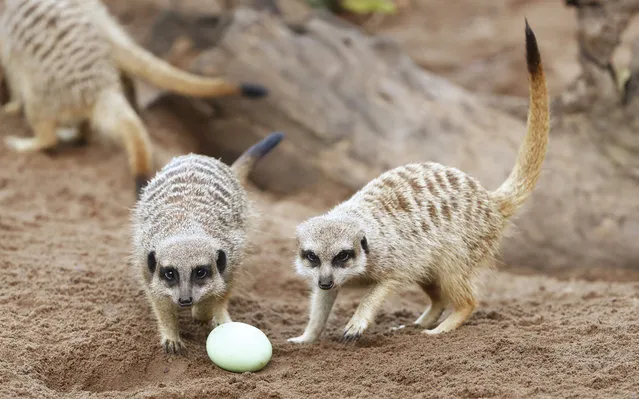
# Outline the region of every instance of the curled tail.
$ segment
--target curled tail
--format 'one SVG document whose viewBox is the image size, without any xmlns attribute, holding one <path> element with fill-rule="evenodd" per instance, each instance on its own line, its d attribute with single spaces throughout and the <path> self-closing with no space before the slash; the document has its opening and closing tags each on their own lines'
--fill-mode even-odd
<svg viewBox="0 0 639 399">
<path fill-rule="evenodd" d="M 265 97 L 269 91 L 261 85 L 249 83 L 233 83 L 221 78 L 211 78 L 199 76 L 180 70 L 136 44 L 108 14 L 103 13 L 95 18 L 113 45 L 113 55 L 118 66 L 125 72 L 139 77 L 158 87 L 185 95 L 197 97 L 212 97 L 230 95 L 241 95 L 254 98 Z"/>
<path fill-rule="evenodd" d="M 529 75 L 530 101 L 527 124 L 527 133 L 519 150 L 514 168 L 507 179 L 493 194 L 499 205 L 501 213 L 506 217 L 510 217 L 526 200 L 534 188 L 540 175 L 547 148 L 549 128 L 549 102 L 545 78 L 541 59 L 535 35 L 526 20 L 526 56 Z"/>
<path fill-rule="evenodd" d="M 240 181 L 243 185 L 245 183 L 256 162 L 266 155 L 278 145 L 284 136 L 282 133 L 273 133 L 268 136 L 248 149 L 231 165 L 231 169 L 233 170 Z"/>
</svg>

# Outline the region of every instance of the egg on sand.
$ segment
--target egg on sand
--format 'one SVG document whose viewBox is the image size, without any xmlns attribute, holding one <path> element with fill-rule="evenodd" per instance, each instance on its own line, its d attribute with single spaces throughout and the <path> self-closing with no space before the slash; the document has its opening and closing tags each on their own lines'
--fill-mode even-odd
<svg viewBox="0 0 639 399">
<path fill-rule="evenodd" d="M 257 328 L 248 324 L 239 322 L 228 322 L 220 325 L 211 331 L 207 337 L 206 348 L 209 358 L 218 366 L 223 369 L 233 372 L 252 372 L 260 370 L 268 364 L 272 355 L 272 346 L 269 340 L 263 332 Z"/>
</svg>

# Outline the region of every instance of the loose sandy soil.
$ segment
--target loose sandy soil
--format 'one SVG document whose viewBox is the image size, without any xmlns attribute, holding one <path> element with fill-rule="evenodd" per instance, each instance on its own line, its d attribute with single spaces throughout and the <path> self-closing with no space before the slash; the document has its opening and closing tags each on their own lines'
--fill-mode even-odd
<svg viewBox="0 0 639 399">
<path fill-rule="evenodd" d="M 128 253 L 128 216 L 133 197 L 122 151 L 95 144 L 89 148 L 69 149 L 57 155 L 19 156 L 0 147 L 0 267 L 3 285 L 0 296 L 0 397 L 170 397 L 191 398 L 214 397 L 288 398 L 307 397 L 511 397 L 515 396 L 632 397 L 639 392 L 637 360 L 639 356 L 639 283 L 560 282 L 546 276 L 528 277 L 499 272 L 484 285 L 479 309 L 464 327 L 446 336 L 429 337 L 410 327 L 391 333 L 392 327 L 413 322 L 428 302 L 413 286 L 387 303 L 373 327 L 357 345 L 339 343 L 340 332 L 361 298 L 362 290 L 350 290 L 340 297 L 322 342 L 301 348 L 285 341 L 301 332 L 306 321 L 307 287 L 295 277 L 291 263 L 294 249 L 292 235 L 295 224 L 318 210 L 302 206 L 303 199 L 274 199 L 253 189 L 252 196 L 264 217 L 254 237 L 255 244 L 245 264 L 244 279 L 229 308 L 234 319 L 258 326 L 271 338 L 274 346 L 273 360 L 265 370 L 255 374 L 234 375 L 214 367 L 205 354 L 206 329 L 194 325 L 186 315 L 181 321 L 189 352 L 186 357 L 168 358 L 159 346 L 155 323 L 142 292 L 129 276 Z M 9 132 L 27 133 L 15 118 L 1 117 L 2 137 Z"/>
<path fill-rule="evenodd" d="M 17 155 L 0 146 L 0 397 L 200 398 L 403 397 L 445 398 L 454 397 L 613 397 L 636 398 L 639 393 L 639 282 L 558 281 L 550 276 L 522 276 L 499 271 L 484 280 L 478 310 L 462 328 L 445 336 L 427 337 L 411 326 L 392 332 L 391 327 L 411 324 L 427 305 L 427 298 L 413 286 L 387 302 L 375 323 L 358 344 L 340 344 L 341 332 L 362 296 L 362 289 L 348 290 L 340 297 L 321 342 L 307 346 L 288 345 L 286 339 L 301 333 L 306 322 L 307 288 L 293 273 L 293 233 L 296 223 L 328 207 L 328 203 L 310 207 L 308 198 L 276 198 L 252 188 L 251 195 L 263 217 L 254 236 L 254 244 L 244 266 L 243 278 L 229 309 L 233 318 L 259 327 L 273 340 L 273 360 L 261 373 L 231 374 L 216 367 L 208 360 L 205 350 L 206 328 L 196 326 L 185 314 L 180 323 L 189 351 L 186 357 L 168 357 L 160 348 L 154 318 L 139 286 L 132 279 L 128 261 L 129 209 L 134 203 L 124 152 L 108 146 L 96 144 L 83 148 L 69 148 L 57 154 Z M 28 133 L 20 119 L 0 116 L 0 136 Z M 150 116 L 149 122 L 157 136 L 160 124 Z"/>
</svg>

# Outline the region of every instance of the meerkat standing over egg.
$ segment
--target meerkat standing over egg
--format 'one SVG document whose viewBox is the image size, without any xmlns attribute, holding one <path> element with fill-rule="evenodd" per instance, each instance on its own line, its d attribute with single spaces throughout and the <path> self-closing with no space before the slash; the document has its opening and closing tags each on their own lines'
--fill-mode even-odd
<svg viewBox="0 0 639 399">
<path fill-rule="evenodd" d="M 181 307 L 191 307 L 193 319 L 203 323 L 211 323 L 213 319 L 219 324 L 231 321 L 227 308 L 235 274 L 243 258 L 250 218 L 250 208 L 243 185 L 256 162 L 276 147 L 284 135 L 275 132 L 249 149 L 230 166 L 210 157 L 192 154 L 176 157 L 157 173 L 143 190 L 140 198 L 133 211 L 133 242 L 132 263 L 141 280 L 158 322 L 162 344 L 167 352 L 179 352 L 185 347 L 179 335 L 177 310 Z"/>
<path fill-rule="evenodd" d="M 134 75 L 162 88 L 186 95 L 204 97 L 240 94 L 250 97 L 261 97 L 267 94 L 266 88 L 252 84 L 234 84 L 223 79 L 200 77 L 181 71 L 153 55 L 136 44 L 109 14 L 105 6 L 99 0 L 7 0 L 0 20 L 0 60 L 6 76 L 11 101 L 3 107 L 5 112 L 16 113 L 22 110 L 34 134 L 33 138 L 6 137 L 6 144 L 15 151 L 30 152 L 55 148 L 59 140 L 73 141 L 85 139 L 90 127 L 119 140 L 126 148 L 132 173 L 136 180 L 136 189 L 138 193 L 152 173 L 153 166 L 150 141 L 146 129 L 128 101 L 135 102 L 134 85 L 129 75 Z M 58 128 L 81 128 L 73 135 L 58 135 Z"/>
<path fill-rule="evenodd" d="M 357 340 L 371 323 L 387 295 L 416 282 L 431 299 L 431 306 L 414 322 L 426 328 L 425 333 L 436 334 L 452 331 L 464 323 L 476 307 L 472 280 L 482 268 L 493 266 L 503 232 L 509 220 L 533 190 L 539 177 L 548 142 L 549 122 L 548 96 L 542 64 L 535 36 L 526 21 L 526 54 L 531 90 L 527 132 L 510 176 L 496 191 L 486 191 L 475 179 L 456 169 L 433 163 L 410 164 L 387 171 L 369 183 L 349 199 L 323 215 L 311 218 L 297 227 L 298 252 L 296 262 L 297 272 L 312 282 L 310 318 L 303 335 L 288 340 L 297 343 L 314 342 L 322 332 L 340 287 L 349 281 L 358 279 L 372 283 L 372 287 L 360 304 L 344 330 L 344 341 Z M 452 305 L 453 312 L 437 326 L 437 322 L 447 305 Z"/>
</svg>

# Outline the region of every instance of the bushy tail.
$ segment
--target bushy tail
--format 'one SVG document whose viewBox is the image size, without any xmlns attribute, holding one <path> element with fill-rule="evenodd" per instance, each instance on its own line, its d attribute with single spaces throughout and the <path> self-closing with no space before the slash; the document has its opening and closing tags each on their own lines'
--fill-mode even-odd
<svg viewBox="0 0 639 399">
<path fill-rule="evenodd" d="M 244 184 L 257 161 L 266 155 L 278 145 L 284 136 L 282 133 L 272 133 L 261 141 L 255 144 L 242 154 L 231 166 L 241 183 Z"/>
<path fill-rule="evenodd" d="M 506 217 L 510 217 L 526 200 L 534 188 L 540 175 L 543 161 L 545 157 L 548 139 L 549 127 L 549 103 L 545 77 L 536 38 L 526 20 L 526 56 L 529 75 L 530 89 L 530 101 L 527 124 L 527 133 L 519 150 L 514 168 L 505 182 L 493 193 L 494 197 L 498 202 L 501 213 Z"/>
<path fill-rule="evenodd" d="M 240 95 L 256 98 L 267 96 L 268 92 L 266 88 L 257 84 L 247 83 L 233 83 L 221 78 L 210 78 L 198 76 L 181 70 L 154 55 L 135 43 L 110 15 L 103 13 L 95 18 L 113 45 L 113 55 L 119 67 L 125 72 L 139 77 L 158 87 L 185 95 L 197 97 L 212 97 L 230 95 Z"/>
</svg>

